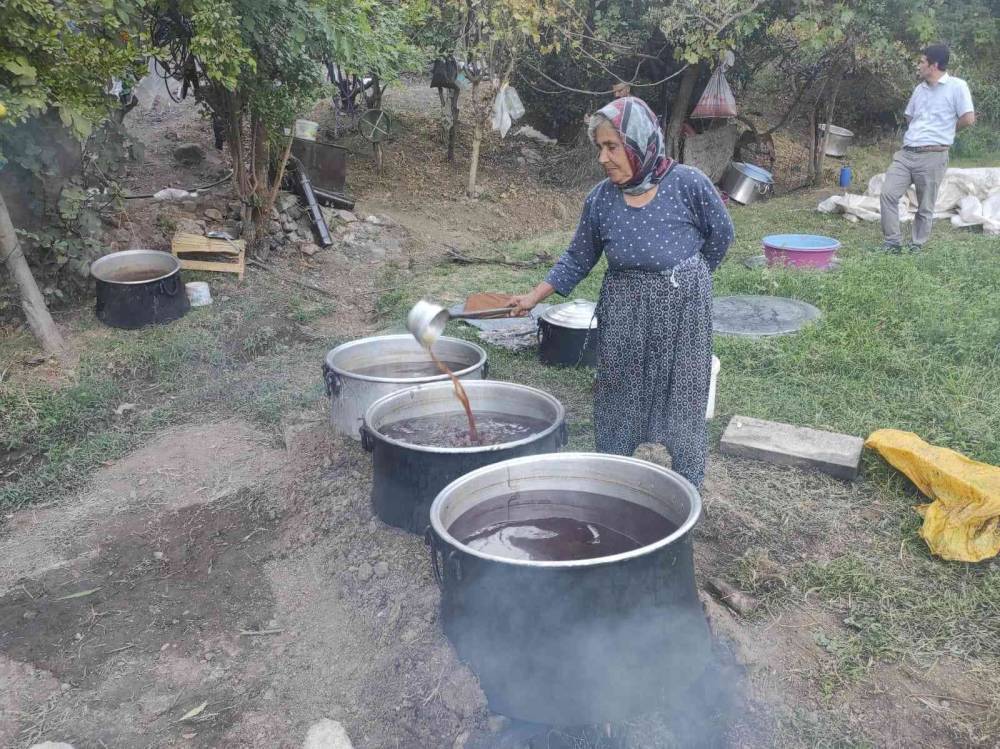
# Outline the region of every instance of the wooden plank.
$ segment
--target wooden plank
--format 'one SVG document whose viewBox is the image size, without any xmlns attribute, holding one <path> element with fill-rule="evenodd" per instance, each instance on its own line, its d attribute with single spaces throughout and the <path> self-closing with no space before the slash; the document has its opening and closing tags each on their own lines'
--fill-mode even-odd
<svg viewBox="0 0 1000 749">
<path fill-rule="evenodd" d="M 177 255 L 184 253 L 203 253 L 224 254 L 236 256 L 245 251 L 245 240 L 233 240 L 217 239 L 189 233 L 179 232 L 174 235 L 171 246 L 172 254 Z"/>
<path fill-rule="evenodd" d="M 854 436 L 735 415 L 727 427 L 720 443 L 721 453 L 753 458 L 776 464 L 814 468 L 839 478 L 851 480 L 857 477 L 864 440 Z"/>
</svg>

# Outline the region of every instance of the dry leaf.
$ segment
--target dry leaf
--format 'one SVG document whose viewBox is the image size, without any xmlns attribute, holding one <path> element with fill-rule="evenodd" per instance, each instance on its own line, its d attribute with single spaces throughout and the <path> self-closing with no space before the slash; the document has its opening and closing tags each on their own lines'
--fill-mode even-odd
<svg viewBox="0 0 1000 749">
<path fill-rule="evenodd" d="M 204 711 L 207 706 L 207 701 L 194 708 L 188 711 L 185 715 L 180 718 L 178 722 L 182 722 L 193 718 L 198 716 Z"/>
<path fill-rule="evenodd" d="M 99 587 L 97 588 L 82 591 L 54 599 L 56 601 L 60 601 L 84 597 L 92 594 L 102 589 Z"/>
</svg>

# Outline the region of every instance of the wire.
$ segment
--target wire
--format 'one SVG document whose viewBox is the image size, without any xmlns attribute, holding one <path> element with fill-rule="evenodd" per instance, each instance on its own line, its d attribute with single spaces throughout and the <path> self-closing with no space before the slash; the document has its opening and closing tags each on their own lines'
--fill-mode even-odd
<svg viewBox="0 0 1000 749">
<path fill-rule="evenodd" d="M 229 180 L 233 174 L 233 170 L 230 170 L 229 173 L 222 178 L 210 184 L 202 186 L 190 188 L 176 188 L 185 190 L 188 192 L 197 192 L 209 189 Z M 155 193 L 151 194 L 133 195 L 121 195 L 120 198 L 125 200 L 140 199 L 146 199 L 155 197 Z"/>
</svg>

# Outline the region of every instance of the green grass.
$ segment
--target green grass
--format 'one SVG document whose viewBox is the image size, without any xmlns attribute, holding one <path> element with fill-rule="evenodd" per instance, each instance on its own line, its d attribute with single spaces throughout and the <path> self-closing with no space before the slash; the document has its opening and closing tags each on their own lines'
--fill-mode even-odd
<svg viewBox="0 0 1000 749">
<path fill-rule="evenodd" d="M 217 417 L 239 416 L 259 425 L 263 432 L 277 436 L 279 421 L 289 411 L 314 406 L 322 396 L 321 382 L 315 375 L 326 348 L 324 343 L 294 338 L 299 325 L 326 313 L 328 301 L 260 286 L 238 289 L 233 283 L 213 278 L 216 305 L 193 310 L 184 318 L 166 326 L 130 331 L 103 329 L 89 339 L 73 381 L 61 388 L 0 382 L 0 468 L 6 462 L 12 472 L 0 484 L 0 508 L 6 509 L 43 501 L 82 486 L 93 470 L 128 453 L 164 427 Z M 78 333 L 98 325 L 86 311 L 80 317 Z M 114 410 L 123 403 L 136 404 L 136 409 L 119 416 Z"/>
</svg>

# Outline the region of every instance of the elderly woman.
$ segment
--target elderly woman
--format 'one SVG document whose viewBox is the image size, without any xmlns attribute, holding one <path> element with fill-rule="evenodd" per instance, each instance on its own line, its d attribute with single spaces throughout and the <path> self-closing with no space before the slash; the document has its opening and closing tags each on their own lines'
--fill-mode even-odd
<svg viewBox="0 0 1000 749">
<path fill-rule="evenodd" d="M 593 411 L 598 451 L 631 456 L 641 442 L 661 442 L 671 454 L 673 469 L 699 487 L 703 482 L 707 455 L 706 409 L 709 392 L 712 345 L 712 271 L 720 264 L 733 238 L 733 225 L 720 196 L 708 178 L 698 170 L 666 158 L 662 134 L 652 111 L 640 98 L 626 97 L 614 100 L 591 117 L 588 134 L 598 149 L 598 160 L 608 176 L 589 193 L 573 240 L 545 280 L 528 293 L 510 298 L 509 303 L 521 315 L 557 291 L 565 297 L 587 276 L 603 253 L 609 262 L 597 307 L 599 325 L 597 379 Z"/>
</svg>

